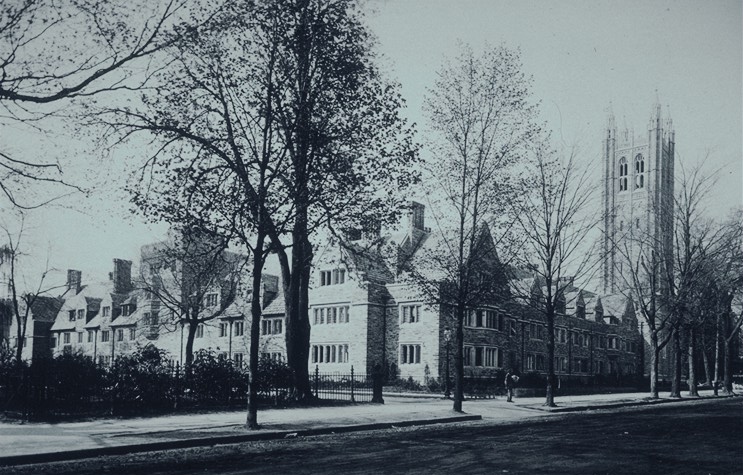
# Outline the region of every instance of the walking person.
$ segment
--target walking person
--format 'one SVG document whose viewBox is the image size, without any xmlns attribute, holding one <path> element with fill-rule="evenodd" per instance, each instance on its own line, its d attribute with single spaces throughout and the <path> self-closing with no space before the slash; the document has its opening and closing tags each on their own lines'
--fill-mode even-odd
<svg viewBox="0 0 743 475">
<path fill-rule="evenodd" d="M 509 367 L 504 380 L 507 393 L 507 402 L 513 402 L 513 395 L 515 384 L 518 380 L 518 376 L 515 375 Z"/>
</svg>

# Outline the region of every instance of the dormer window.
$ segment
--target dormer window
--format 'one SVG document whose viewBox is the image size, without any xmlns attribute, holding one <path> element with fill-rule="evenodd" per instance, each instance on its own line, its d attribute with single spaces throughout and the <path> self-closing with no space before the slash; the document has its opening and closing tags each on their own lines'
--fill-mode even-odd
<svg viewBox="0 0 743 475">
<path fill-rule="evenodd" d="M 342 284 L 345 282 L 345 269 L 335 269 L 331 270 L 326 270 L 320 271 L 320 285 L 322 286 Z"/>
<path fill-rule="evenodd" d="M 121 308 L 121 315 L 123 316 L 127 316 L 131 314 L 132 310 L 132 305 L 128 304 L 127 305 L 123 305 Z"/>
<path fill-rule="evenodd" d="M 77 312 L 77 319 L 80 320 L 84 319 L 85 314 L 85 310 L 83 309 L 78 309 Z"/>
<path fill-rule="evenodd" d="M 105 317 L 110 317 L 110 311 L 111 307 L 109 306 L 104 306 L 102 309 L 102 316 Z"/>
<path fill-rule="evenodd" d="M 76 320 L 76 311 L 74 310 L 70 310 L 68 313 L 68 318 L 70 322 L 72 322 Z"/>
<path fill-rule="evenodd" d="M 420 321 L 420 305 L 400 305 L 400 323 L 415 323 Z"/>
<path fill-rule="evenodd" d="M 205 297 L 205 306 L 208 307 L 213 307 L 217 306 L 218 302 L 218 294 L 216 293 L 207 293 Z"/>
</svg>

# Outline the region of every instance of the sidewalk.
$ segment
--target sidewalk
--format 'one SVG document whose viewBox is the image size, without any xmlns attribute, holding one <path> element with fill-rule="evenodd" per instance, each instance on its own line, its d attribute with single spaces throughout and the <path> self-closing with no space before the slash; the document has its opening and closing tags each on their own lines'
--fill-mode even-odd
<svg viewBox="0 0 743 475">
<path fill-rule="evenodd" d="M 245 411 L 222 412 L 207 414 L 185 414 L 133 419 L 109 419 L 92 421 L 49 424 L 45 423 L 0 423 L 0 466 L 138 452 L 312 435 L 405 426 L 481 420 L 506 423 L 553 416 L 555 413 L 677 401 L 664 394 L 660 400 L 649 400 L 646 393 L 632 393 L 558 397 L 557 408 L 543 408 L 544 398 L 520 398 L 509 404 L 503 398 L 464 401 L 465 414 L 455 413 L 451 410 L 452 401 L 444 399 L 386 396 L 384 405 L 362 404 L 346 406 L 263 410 L 258 413 L 261 431 L 245 431 Z M 701 391 L 701 398 L 713 397 L 711 391 Z"/>
</svg>

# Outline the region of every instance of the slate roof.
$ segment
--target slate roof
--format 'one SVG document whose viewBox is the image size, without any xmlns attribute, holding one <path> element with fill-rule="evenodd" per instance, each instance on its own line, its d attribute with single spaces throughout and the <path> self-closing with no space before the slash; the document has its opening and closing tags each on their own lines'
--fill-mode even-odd
<svg viewBox="0 0 743 475">
<path fill-rule="evenodd" d="M 281 315 L 285 315 L 286 311 L 283 288 L 283 286 L 279 284 L 277 293 L 274 298 L 263 310 L 262 314 L 266 316 Z"/>
<path fill-rule="evenodd" d="M 125 316 L 121 315 L 112 320 L 110 326 L 112 327 L 127 326 L 136 325 L 139 320 L 143 317 L 144 309 L 142 308 L 138 308 L 130 314 Z"/>
<path fill-rule="evenodd" d="M 627 299 L 624 295 L 618 294 L 613 294 L 611 295 L 605 295 L 601 297 L 601 300 L 604 312 L 604 316 L 614 316 L 621 319 L 625 312 L 627 304 Z"/>
<path fill-rule="evenodd" d="M 45 296 L 38 296 L 31 306 L 31 310 L 34 320 L 38 321 L 53 322 L 64 302 L 60 298 Z"/>
<path fill-rule="evenodd" d="M 102 317 L 100 313 L 95 316 L 87 323 L 83 326 L 85 327 L 83 328 L 90 329 L 100 328 L 102 321 Z"/>
<path fill-rule="evenodd" d="M 252 300 L 251 296 L 244 297 L 238 296 L 225 310 L 219 318 L 237 318 L 245 316 L 246 314 L 250 312 L 250 307 Z"/>
<path fill-rule="evenodd" d="M 534 277 L 519 279 L 513 279 L 508 282 L 511 288 L 512 295 L 518 299 L 522 300 L 528 300 L 530 296 L 532 287 L 534 282 Z"/>
<path fill-rule="evenodd" d="M 72 330 L 76 328 L 76 324 L 75 321 L 71 321 L 63 315 L 59 314 L 61 318 L 56 318 L 50 330 L 53 331 Z"/>
</svg>

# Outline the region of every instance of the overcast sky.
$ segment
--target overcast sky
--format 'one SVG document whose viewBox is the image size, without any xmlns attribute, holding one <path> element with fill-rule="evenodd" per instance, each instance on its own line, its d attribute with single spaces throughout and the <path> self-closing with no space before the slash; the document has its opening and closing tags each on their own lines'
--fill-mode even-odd
<svg viewBox="0 0 743 475">
<path fill-rule="evenodd" d="M 533 77 L 533 97 L 541 102 L 542 117 L 553 131 L 557 145 L 579 145 L 582 159 L 600 165 L 600 148 L 608 108 L 611 103 L 619 126 L 625 124 L 639 133 L 645 130 L 656 98 L 670 112 L 676 131 L 677 162 L 691 166 L 707 154 L 709 170 L 722 168 L 721 180 L 716 188 L 712 213 L 723 215 L 730 207 L 743 204 L 742 138 L 743 42 L 741 31 L 743 22 L 740 1 L 535 1 L 369 0 L 369 25 L 378 37 L 384 71 L 402 84 L 402 92 L 408 103 L 407 116 L 425 128 L 421 108 L 426 88 L 430 87 L 444 55 L 453 56 L 457 39 L 469 43 L 477 52 L 487 43 L 520 49 L 525 72 Z M 29 219 L 28 252 L 36 255 L 36 266 L 49 254 L 51 267 L 59 269 L 58 279 L 68 267 L 83 270 L 83 281 L 106 279 L 114 257 L 138 260 L 139 246 L 164 236 L 165 226 L 145 225 L 141 217 L 130 215 L 125 191 L 126 167 L 107 158 L 96 160 L 92 175 L 77 174 L 76 169 L 69 169 L 66 176 L 104 185 L 88 198 L 77 197 L 64 201 L 65 209 L 57 206 L 34 212 Z M 39 143 L 49 157 L 63 149 L 67 155 L 87 155 L 90 150 L 62 132 Z M 19 134 L 26 142 L 35 138 Z"/>
</svg>

